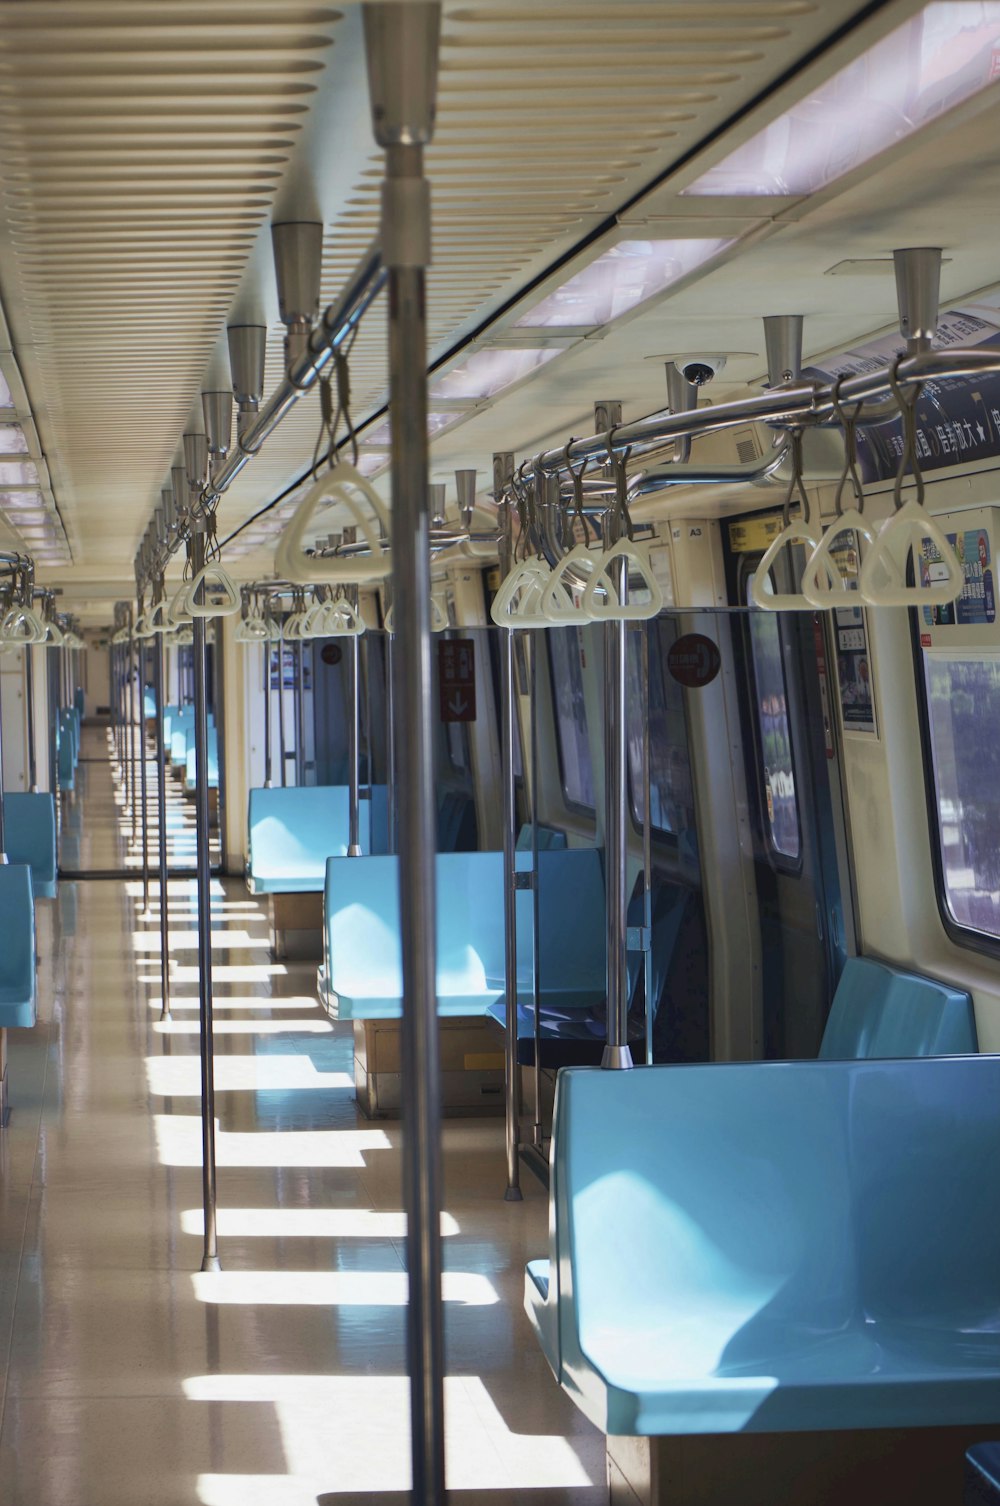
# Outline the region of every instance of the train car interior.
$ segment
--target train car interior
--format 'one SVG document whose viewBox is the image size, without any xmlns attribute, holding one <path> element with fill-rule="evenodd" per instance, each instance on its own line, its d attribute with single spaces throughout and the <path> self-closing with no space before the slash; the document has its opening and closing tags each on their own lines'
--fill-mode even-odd
<svg viewBox="0 0 1000 1506">
<path fill-rule="evenodd" d="M 1000 4 L 989 0 L 210 0 L 10 0 L 0 7 L 0 1481 L 1 1506 L 984 1506 L 1000 1502 L 1000 106 Z"/>
</svg>

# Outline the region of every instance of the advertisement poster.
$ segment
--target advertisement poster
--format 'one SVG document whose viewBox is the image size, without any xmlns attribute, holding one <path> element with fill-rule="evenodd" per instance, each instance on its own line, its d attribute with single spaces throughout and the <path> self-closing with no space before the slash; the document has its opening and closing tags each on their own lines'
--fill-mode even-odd
<svg viewBox="0 0 1000 1506">
<path fill-rule="evenodd" d="M 988 531 L 984 527 L 946 535 L 963 567 L 964 585 L 957 602 L 934 608 L 922 608 L 926 626 L 974 626 L 994 623 L 996 618 L 995 574 Z M 921 562 L 921 585 L 934 584 L 941 556 L 930 540 L 924 540 Z"/>
<path fill-rule="evenodd" d="M 835 608 L 833 616 L 839 695 L 844 730 L 877 735 L 866 616 L 860 605 Z M 851 590 L 857 591 L 860 566 L 857 537 L 853 530 L 844 530 L 831 553 L 839 571 Z"/>
</svg>

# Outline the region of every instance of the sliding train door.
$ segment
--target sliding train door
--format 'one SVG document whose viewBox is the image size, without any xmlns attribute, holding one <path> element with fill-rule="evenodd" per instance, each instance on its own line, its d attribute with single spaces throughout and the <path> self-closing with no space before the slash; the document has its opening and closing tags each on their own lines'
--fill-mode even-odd
<svg viewBox="0 0 1000 1506">
<path fill-rule="evenodd" d="M 848 946 L 851 913 L 844 816 L 824 614 L 809 612 L 766 613 L 750 608 L 752 584 L 765 548 L 759 518 L 728 525 L 725 552 L 730 605 L 739 609 L 731 618 L 761 931 L 763 1055 L 768 1059 L 815 1057 Z"/>
</svg>

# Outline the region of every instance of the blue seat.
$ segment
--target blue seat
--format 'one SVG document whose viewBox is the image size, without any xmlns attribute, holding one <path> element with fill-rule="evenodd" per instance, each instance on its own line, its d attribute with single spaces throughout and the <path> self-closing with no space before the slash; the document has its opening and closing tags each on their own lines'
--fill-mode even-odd
<svg viewBox="0 0 1000 1506">
<path fill-rule="evenodd" d="M 85 694 L 82 687 L 76 687 L 74 694 L 74 708 L 78 717 L 81 721 L 84 714 L 85 706 Z"/>
<path fill-rule="evenodd" d="M 208 788 L 219 788 L 218 740 L 217 730 L 213 727 L 208 728 Z M 186 741 L 185 770 L 185 788 L 192 791 L 196 788 L 196 752 L 192 732 Z"/>
<path fill-rule="evenodd" d="M 966 1457 L 963 1499 L 963 1506 L 996 1506 L 1000 1501 L 1000 1443 L 982 1443 L 968 1450 Z"/>
<path fill-rule="evenodd" d="M 1000 1382 L 1000 1199 L 984 1194 L 1000 1157 L 1000 1057 L 972 1056 L 929 1059 L 660 1066 L 624 1073 L 572 1068 L 558 1078 L 553 1135 L 549 1260 L 532 1262 L 526 1274 L 526 1308 L 558 1381 L 593 1423 L 609 1434 L 651 1436 L 989 1424 L 996 1419 Z"/>
<path fill-rule="evenodd" d="M 172 764 L 185 765 L 186 761 L 188 739 L 193 738 L 194 724 L 194 714 L 192 709 L 187 708 L 170 717 L 170 728 L 169 755 Z"/>
<path fill-rule="evenodd" d="M 972 998 L 967 992 L 866 957 L 848 958 L 836 990 L 818 1056 L 824 1060 L 926 1056 L 975 1053 L 979 1049 Z"/>
<path fill-rule="evenodd" d="M 4 794 L 4 822 L 6 851 L 11 863 L 27 865 L 31 871 L 33 893 L 35 897 L 55 898 L 57 893 L 57 846 L 55 801 L 53 795 L 46 793 L 10 792 Z"/>
<path fill-rule="evenodd" d="M 539 974 L 546 1005 L 586 1013 L 606 998 L 606 937 L 605 894 L 601 851 L 589 848 L 539 850 L 538 858 L 539 934 Z M 516 899 L 519 952 L 530 972 L 533 893 L 529 890 L 518 890 Z M 530 853 L 520 853 L 516 858 L 517 869 L 530 870 Z"/>
<path fill-rule="evenodd" d="M 143 716 L 145 720 L 155 719 L 156 713 L 156 707 L 155 694 L 152 688 L 146 686 L 143 691 Z"/>
<path fill-rule="evenodd" d="M 539 850 L 566 849 L 567 845 L 566 833 L 547 826 L 538 826 L 537 846 Z M 530 851 L 532 846 L 530 825 L 524 825 L 519 830 L 516 842 L 516 851 Z"/>
<path fill-rule="evenodd" d="M 71 728 L 60 716 L 56 731 L 57 778 L 60 790 L 73 790 L 75 786 L 75 774 L 76 762 L 73 749 L 73 734 Z"/>
<path fill-rule="evenodd" d="M 35 993 L 36 959 L 34 908 L 30 868 L 25 864 L 0 864 L 0 1028 L 30 1028 L 36 1021 Z"/>
<path fill-rule="evenodd" d="M 254 788 L 249 791 L 247 881 L 252 893 L 300 893 L 324 891 L 327 857 L 346 855 L 349 835 L 349 792 L 346 786 L 303 786 L 282 788 Z M 363 851 L 369 848 L 368 802 L 360 803 L 360 840 Z"/>
<path fill-rule="evenodd" d="M 320 985 L 326 1007 L 339 1019 L 387 1019 L 401 1016 L 402 977 L 397 856 L 354 857 L 332 858 L 327 861 L 324 903 L 324 964 Z M 481 1015 L 504 994 L 503 855 L 489 852 L 437 854 L 437 993 L 439 1014 L 452 1017 Z"/>
</svg>

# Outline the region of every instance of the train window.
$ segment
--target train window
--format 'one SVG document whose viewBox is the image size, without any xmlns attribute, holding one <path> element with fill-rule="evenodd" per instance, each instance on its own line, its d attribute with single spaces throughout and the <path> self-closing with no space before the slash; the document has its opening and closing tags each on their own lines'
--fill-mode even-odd
<svg viewBox="0 0 1000 1506">
<path fill-rule="evenodd" d="M 787 704 L 787 693 L 782 653 L 781 626 L 779 618 L 769 613 L 750 611 L 749 626 L 754 676 L 754 707 L 762 766 L 763 792 L 767 835 L 774 854 L 796 864 L 802 848 Z M 753 576 L 746 581 L 746 599 L 750 605 Z"/>
<path fill-rule="evenodd" d="M 595 811 L 595 802 L 578 630 L 575 626 L 551 630 L 546 633 L 553 690 L 559 763 L 564 797 L 568 804 L 590 811 Z"/>
<path fill-rule="evenodd" d="M 633 713 L 630 718 L 629 755 L 632 810 L 636 826 L 643 825 L 642 728 L 637 710 L 641 705 L 642 631 L 648 631 L 648 647 L 651 824 L 654 832 L 675 836 L 694 826 L 693 796 L 688 751 L 688 738 L 682 686 L 667 673 L 666 655 L 678 632 L 676 624 L 662 617 L 628 636 L 628 694 Z"/>
<path fill-rule="evenodd" d="M 970 657 L 923 653 L 931 765 L 943 898 L 947 911 L 957 927 L 1000 938 L 1000 759 L 995 751 L 1000 745 L 1000 655 Z"/>
</svg>

